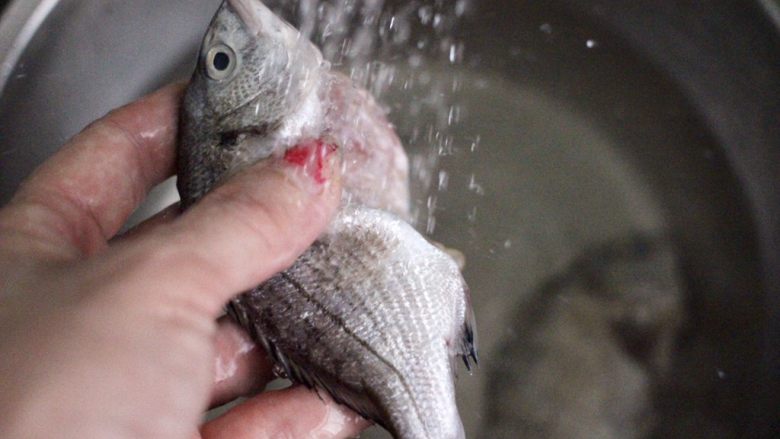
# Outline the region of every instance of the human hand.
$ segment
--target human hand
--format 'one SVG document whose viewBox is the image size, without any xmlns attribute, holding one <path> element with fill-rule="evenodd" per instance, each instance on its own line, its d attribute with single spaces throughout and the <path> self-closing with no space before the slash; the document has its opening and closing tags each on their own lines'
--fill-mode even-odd
<svg viewBox="0 0 780 439">
<path fill-rule="evenodd" d="M 335 438 L 356 435 L 368 423 L 325 397 L 300 387 L 256 395 L 221 417 L 198 428 L 204 409 L 260 389 L 272 378 L 270 363 L 241 330 L 229 323 L 216 321 L 224 303 L 235 294 L 249 289 L 290 265 L 321 232 L 337 207 L 340 194 L 338 166 L 334 165 L 328 185 L 306 183 L 306 172 L 289 163 L 258 164 L 229 180 L 180 217 L 173 207 L 122 238 L 114 238 L 132 211 L 143 201 L 149 189 L 173 174 L 178 105 L 182 86 L 171 86 L 111 114 L 85 129 L 32 175 L 0 214 L 0 437 L 6 438 L 253 438 L 300 437 Z"/>
</svg>

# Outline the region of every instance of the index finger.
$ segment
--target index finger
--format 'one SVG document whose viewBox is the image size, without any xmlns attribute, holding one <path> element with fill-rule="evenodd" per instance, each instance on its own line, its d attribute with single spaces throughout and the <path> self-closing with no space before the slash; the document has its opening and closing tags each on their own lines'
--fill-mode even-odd
<svg viewBox="0 0 780 439">
<path fill-rule="evenodd" d="M 227 317 L 222 317 L 220 321 L 218 330 L 214 338 L 215 353 L 214 376 L 210 405 L 212 407 L 220 406 L 237 398 L 251 394 L 263 389 L 266 385 L 274 379 L 273 364 L 263 349 L 254 343 L 249 335 Z"/>
<path fill-rule="evenodd" d="M 284 438 L 311 438 L 334 439 L 353 437 L 370 426 L 370 422 L 350 410 L 345 406 L 336 403 L 324 392 L 296 386 L 282 390 L 263 393 L 250 399 L 235 407 L 220 417 L 205 424 L 201 430 L 201 439 L 225 439 Z"/>
<path fill-rule="evenodd" d="M 141 202 L 151 188 L 173 174 L 179 103 L 183 89 L 183 84 L 174 84 L 133 103 L 114 111 L 86 128 L 39 168 L 22 186 L 9 207 L 10 212 L 3 219 L 4 228 L 36 227 L 26 232 L 62 245 L 73 247 L 81 253 L 90 254 L 105 247 L 107 242 L 122 226 L 126 219 Z"/>
</svg>

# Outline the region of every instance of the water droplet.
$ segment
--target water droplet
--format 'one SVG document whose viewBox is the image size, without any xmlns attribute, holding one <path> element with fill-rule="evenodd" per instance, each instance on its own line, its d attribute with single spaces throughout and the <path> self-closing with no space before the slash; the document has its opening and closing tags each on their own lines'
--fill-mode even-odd
<svg viewBox="0 0 780 439">
<path fill-rule="evenodd" d="M 426 226 L 426 232 L 428 235 L 432 235 L 435 231 L 436 227 L 436 220 L 435 216 L 429 216 L 428 219 Z"/>
<path fill-rule="evenodd" d="M 470 152 L 475 152 L 479 149 L 481 142 L 481 136 L 478 135 L 471 144 L 470 148 Z"/>
<path fill-rule="evenodd" d="M 438 145 L 437 152 L 439 156 L 443 157 L 447 156 L 451 156 L 455 154 L 454 142 L 454 138 L 451 136 L 446 136 L 441 132 L 437 130 L 435 138 Z"/>
<path fill-rule="evenodd" d="M 435 14 L 433 21 L 433 27 L 436 28 L 440 27 L 443 21 L 443 17 L 441 14 L 437 13 L 438 14 Z"/>
<path fill-rule="evenodd" d="M 461 17 L 464 15 L 468 7 L 468 0 L 457 0 L 455 6 L 455 12 L 456 16 Z"/>
<path fill-rule="evenodd" d="M 427 207 L 430 213 L 435 212 L 437 205 L 437 201 L 438 201 L 437 197 L 433 196 L 429 196 L 427 200 Z"/>
<path fill-rule="evenodd" d="M 458 106 L 451 106 L 449 110 L 447 124 L 448 126 L 452 126 L 455 123 L 459 121 L 459 117 L 460 109 Z"/>
<path fill-rule="evenodd" d="M 469 190 L 476 193 L 476 194 L 481 196 L 485 194 L 484 188 L 478 183 L 476 182 L 476 178 L 474 174 L 472 174 L 469 183 L 469 187 L 468 185 Z"/>
<path fill-rule="evenodd" d="M 418 11 L 418 15 L 422 24 L 424 25 L 428 25 L 431 21 L 433 17 L 433 9 L 429 6 L 422 6 Z"/>
<path fill-rule="evenodd" d="M 459 92 L 462 88 L 462 83 L 460 79 L 459 78 L 455 78 L 452 82 L 452 92 L 455 93 Z"/>
<path fill-rule="evenodd" d="M 437 198 L 434 196 L 429 196 L 427 202 L 427 212 L 428 218 L 426 226 L 426 231 L 428 234 L 432 234 L 435 232 L 436 224 L 436 220 Z"/>
<path fill-rule="evenodd" d="M 442 170 L 442 171 L 439 172 L 439 177 L 438 190 L 440 191 L 444 191 L 448 188 L 449 182 L 449 176 L 448 172 Z"/>
<path fill-rule="evenodd" d="M 478 210 L 476 206 L 471 209 L 471 210 L 467 215 L 467 220 L 471 223 L 476 223 L 477 219 Z"/>
</svg>

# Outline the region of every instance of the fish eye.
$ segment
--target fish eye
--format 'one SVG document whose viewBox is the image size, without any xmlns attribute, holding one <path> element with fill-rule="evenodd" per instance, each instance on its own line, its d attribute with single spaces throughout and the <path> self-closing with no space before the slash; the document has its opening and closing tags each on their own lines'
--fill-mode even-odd
<svg viewBox="0 0 780 439">
<path fill-rule="evenodd" d="M 209 49 L 206 59 L 206 70 L 209 77 L 215 80 L 221 80 L 225 79 L 231 75 L 235 69 L 237 61 L 235 52 L 229 47 L 223 44 L 219 44 Z"/>
</svg>

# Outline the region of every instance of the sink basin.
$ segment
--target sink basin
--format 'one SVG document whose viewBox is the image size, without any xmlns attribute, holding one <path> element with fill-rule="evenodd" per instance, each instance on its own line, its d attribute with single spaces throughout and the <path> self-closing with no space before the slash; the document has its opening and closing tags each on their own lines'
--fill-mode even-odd
<svg viewBox="0 0 780 439">
<path fill-rule="evenodd" d="M 373 73 L 391 72 L 392 80 L 363 76 L 387 108 L 411 154 L 415 225 L 434 239 L 462 252 L 477 314 L 482 365 L 473 375 L 459 374 L 459 406 L 469 437 L 718 437 L 767 437 L 776 429 L 780 371 L 780 56 L 776 4 L 766 0 L 738 8 L 722 1 L 690 6 L 687 2 L 538 0 L 486 0 L 456 3 L 460 18 L 451 30 L 452 51 L 413 51 L 415 41 L 436 41 L 436 30 L 415 24 L 407 41 L 377 49 Z M 7 4 L 0 26 L 0 204 L 8 201 L 22 179 L 83 126 L 106 112 L 164 84 L 190 75 L 200 39 L 219 1 L 19 0 Z M 134 224 L 177 199 L 170 181 L 156 190 L 130 222 Z M 384 1 L 386 16 L 406 13 L 416 20 L 424 1 Z M 334 66 L 356 76 L 362 63 L 340 60 Z M 300 19 L 289 2 L 274 1 L 292 23 Z M 386 437 L 377 429 L 363 437 Z"/>
</svg>

